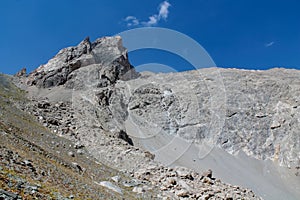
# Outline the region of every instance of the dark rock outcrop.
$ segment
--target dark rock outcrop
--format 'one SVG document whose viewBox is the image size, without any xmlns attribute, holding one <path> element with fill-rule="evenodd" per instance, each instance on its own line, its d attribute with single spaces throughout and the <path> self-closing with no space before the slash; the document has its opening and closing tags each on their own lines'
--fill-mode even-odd
<svg viewBox="0 0 300 200">
<path fill-rule="evenodd" d="M 118 36 L 113 37 L 106 37 L 97 39 L 95 42 L 91 43 L 89 37 L 85 39 L 76 46 L 63 49 L 55 56 L 49 60 L 47 64 L 42 65 L 34 71 L 29 74 L 27 84 L 31 85 L 35 85 L 41 88 L 48 88 L 65 84 L 68 88 L 73 88 L 77 86 L 72 79 L 77 76 L 76 70 L 88 66 L 93 65 L 96 70 L 94 75 L 96 75 L 97 81 L 99 87 L 104 87 L 108 85 L 113 84 L 120 79 L 129 79 L 138 75 L 137 74 L 127 59 L 127 50 L 122 45 L 122 39 Z M 94 79 L 93 83 L 95 83 Z"/>
<path fill-rule="evenodd" d="M 23 68 L 14 75 L 17 77 L 25 77 L 27 73 L 27 72 L 26 68 Z"/>
<path fill-rule="evenodd" d="M 133 146 L 133 141 L 132 140 L 124 130 L 120 130 L 119 135 L 118 133 L 118 138 L 119 138 L 125 141 L 129 144 Z"/>
</svg>

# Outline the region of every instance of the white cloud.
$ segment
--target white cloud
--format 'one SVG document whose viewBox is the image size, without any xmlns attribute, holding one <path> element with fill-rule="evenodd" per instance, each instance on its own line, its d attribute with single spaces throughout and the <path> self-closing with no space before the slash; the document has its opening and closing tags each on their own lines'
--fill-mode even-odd
<svg viewBox="0 0 300 200">
<path fill-rule="evenodd" d="M 169 10 L 168 10 L 171 5 L 168 1 L 165 1 L 161 3 L 159 7 L 159 13 L 158 17 L 159 19 L 162 18 L 166 20 L 168 16 L 169 12 Z"/>
<path fill-rule="evenodd" d="M 157 15 L 152 15 L 154 16 L 150 16 L 148 21 L 146 22 L 142 22 L 143 25 L 148 26 L 153 26 L 157 24 L 159 20 Z"/>
<path fill-rule="evenodd" d="M 270 42 L 266 44 L 265 43 L 265 47 L 270 47 L 274 45 L 275 43 L 276 42 L 272 41 Z"/>
<path fill-rule="evenodd" d="M 171 5 L 168 1 L 164 1 L 159 5 L 158 10 L 158 14 L 154 14 L 149 17 L 148 16 L 148 21 L 142 21 L 138 20 L 135 16 L 127 16 L 124 20 L 127 24 L 128 27 L 135 26 L 143 25 L 144 26 L 154 26 L 158 24 L 161 19 L 167 20 L 169 12 L 169 8 Z"/>
<path fill-rule="evenodd" d="M 124 19 L 127 23 L 127 25 L 128 27 L 133 26 L 138 26 L 140 23 L 138 19 L 134 16 L 128 16 Z"/>
</svg>

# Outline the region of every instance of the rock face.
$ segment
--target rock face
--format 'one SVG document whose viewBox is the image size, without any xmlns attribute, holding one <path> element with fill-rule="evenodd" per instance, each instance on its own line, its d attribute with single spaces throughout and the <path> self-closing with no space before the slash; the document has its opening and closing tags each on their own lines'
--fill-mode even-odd
<svg viewBox="0 0 300 200">
<path fill-rule="evenodd" d="M 0 182 L 1 186 L 0 197 L 7 199 L 28 199 L 32 198 L 43 199 L 84 199 L 88 198 L 95 199 L 198 199 L 211 197 L 215 199 L 233 198 L 240 199 L 261 199 L 250 190 L 224 183 L 214 178 L 211 173 L 200 174 L 192 170 L 181 167 L 165 167 L 153 161 L 153 157 L 150 153 L 131 145 L 127 134 L 123 131 L 110 135 L 97 126 L 91 127 L 89 123 L 83 129 L 78 121 L 89 122 L 82 118 L 87 116 L 83 112 L 80 118 L 76 118 L 81 115 L 74 115 L 75 110 L 68 102 L 54 102 L 46 97 L 34 96 L 35 100 L 24 99 L 24 93 L 15 87 L 9 87 L 11 83 L 0 76 L 0 92 L 4 93 L 0 98 L 0 104 L 2 109 L 0 122 Z M 106 162 L 106 157 L 111 162 Z M 69 138 L 69 140 L 58 136 Z"/>
<path fill-rule="evenodd" d="M 95 42 L 91 43 L 88 37 L 75 47 L 70 47 L 63 49 L 45 65 L 42 65 L 29 75 L 28 82 L 29 85 L 36 85 L 39 87 L 47 88 L 66 84 L 69 88 L 78 87 L 72 83 L 67 82 L 77 76 L 76 70 L 87 66 L 94 65 L 97 69 L 94 75 L 102 82 L 98 82 L 95 80 L 91 80 L 94 84 L 98 84 L 99 87 L 115 83 L 119 79 L 127 79 L 133 76 L 137 76 L 127 58 L 127 51 L 122 45 L 121 37 L 117 36 L 115 37 L 106 37 L 98 39 Z M 131 73 L 126 73 L 132 70 Z"/>
<path fill-rule="evenodd" d="M 212 171 L 207 171 L 203 176 L 192 174 L 186 169 L 159 167 L 154 162 L 158 161 L 172 165 L 178 158 L 182 157 L 192 144 L 202 148 L 197 159 L 204 159 L 215 147 L 232 155 L 243 152 L 250 157 L 260 160 L 267 160 L 299 170 L 300 162 L 300 86 L 300 74 L 299 70 L 275 69 L 264 71 L 253 71 L 230 69 L 210 68 L 178 73 L 160 74 L 145 73 L 137 74 L 129 62 L 126 49 L 122 46 L 121 37 L 104 37 L 91 43 L 88 38 L 75 47 L 70 47 L 62 50 L 46 64 L 41 66 L 25 78 L 30 86 L 28 91 L 37 86 L 39 93 L 52 91 L 56 98 L 71 92 L 71 96 L 66 102 L 57 102 L 50 99 L 44 100 L 47 95 L 39 97 L 29 106 L 25 110 L 33 114 L 38 121 L 55 133 L 65 137 L 85 147 L 90 154 L 107 165 L 127 172 L 137 179 L 147 181 L 147 187 L 135 183 L 131 186 L 134 192 L 143 193 L 151 183 L 158 186 L 165 194 L 170 193 L 177 198 L 199 198 L 208 199 L 213 196 L 223 199 L 228 197 L 222 192 L 217 195 L 217 190 L 228 191 L 234 195 L 228 198 L 248 197 L 255 198 L 251 192 L 241 193 L 240 189 L 236 190 L 238 197 L 229 187 L 218 182 L 212 176 Z M 207 187 L 202 194 L 197 194 L 197 187 L 203 184 L 217 186 L 216 190 L 209 193 Z M 153 169 L 146 170 L 151 165 L 155 165 Z"/>
<path fill-rule="evenodd" d="M 226 122 L 224 128 L 223 134 L 220 135 L 217 142 L 223 148 L 231 152 L 235 152 L 241 149 L 249 155 L 253 156 L 259 159 L 270 159 L 278 162 L 282 165 L 291 167 L 300 164 L 300 137 L 299 133 L 300 129 L 300 74 L 299 70 L 294 70 L 274 69 L 266 72 L 237 71 L 237 70 L 227 71 L 223 70 L 222 75 L 224 78 L 224 83 L 226 87 L 227 101 Z"/>
<path fill-rule="evenodd" d="M 122 39 L 118 36 L 113 37 L 108 37 L 100 38 L 91 43 L 88 37 L 75 47 L 70 47 L 63 49 L 55 56 L 44 65 L 42 65 L 30 74 L 27 79 L 27 85 L 35 85 L 39 88 L 49 88 L 57 86 L 62 86 L 67 89 L 74 89 L 74 93 L 71 102 L 76 109 L 75 114 L 81 113 L 85 113 L 84 120 L 81 121 L 79 126 L 95 126 L 97 123 L 101 129 L 107 131 L 114 129 L 115 134 L 121 133 L 120 137 L 132 144 L 131 140 L 121 128 L 116 126 L 112 118 L 112 109 L 109 108 L 111 99 L 115 96 L 114 86 L 118 80 L 128 80 L 139 76 L 130 63 L 127 56 L 127 51 L 122 45 Z M 40 119 L 40 121 L 44 121 L 44 125 L 48 127 L 55 125 L 53 120 L 47 121 Z M 72 131 L 69 127 L 61 127 L 58 133 Z M 122 103 L 118 102 L 114 109 L 124 110 Z M 120 113 L 120 117 L 119 121 L 124 121 L 126 113 Z M 95 105 L 93 104 L 97 104 L 95 112 L 90 112 Z M 93 102 L 93 103 L 82 102 L 83 99 Z M 72 124 L 76 123 L 73 120 Z"/>
<path fill-rule="evenodd" d="M 243 151 L 250 156 L 263 160 L 268 159 L 276 161 L 285 166 L 295 166 L 300 164 L 300 137 L 299 133 L 300 127 L 300 86 L 300 72 L 296 70 L 275 69 L 267 71 L 246 71 L 231 69 L 201 69 L 203 70 L 171 74 L 155 74 L 126 82 L 126 89 L 131 91 L 123 90 L 124 94 L 132 94 L 128 100 L 128 118 L 135 128 L 142 130 L 143 134 L 164 133 L 175 135 L 200 144 L 204 142 L 221 147 L 232 154 Z M 224 94 L 221 96 L 214 96 L 214 91 L 210 88 L 217 80 L 210 77 L 215 71 L 219 71 L 224 85 L 216 92 Z M 217 116 L 214 105 L 222 105 L 218 110 Z M 117 87 L 124 88 L 121 82 Z M 220 130 L 218 123 L 222 125 Z"/>
<path fill-rule="evenodd" d="M 0 118 L 0 199 L 55 199 L 60 200 L 83 199 L 141 199 L 143 196 L 130 191 L 122 184 L 118 184 L 118 188 L 121 188 L 122 194 L 117 193 L 96 183 L 108 180 L 113 176 L 120 176 L 124 181 L 133 179 L 124 173 L 101 164 L 90 155 L 85 149 L 81 143 L 68 140 L 55 134 L 58 127 L 68 125 L 67 121 L 59 121 L 59 117 L 72 119 L 72 116 L 66 114 L 65 109 L 71 110 L 68 104 L 53 104 L 47 100 L 35 102 L 25 98 L 25 92 L 14 86 L 11 81 L 12 77 L 7 76 L 0 74 L 0 105 L 1 109 Z M 44 122 L 42 118 L 46 120 L 65 122 L 65 124 L 56 122 L 47 127 L 42 126 Z M 153 193 L 148 191 L 142 195 L 147 199 L 153 199 Z M 44 109 L 44 113 L 40 112 L 36 117 L 34 114 Z M 55 112 L 55 116 L 49 114 Z M 33 103 L 37 107 L 32 107 Z M 67 132 L 63 134 L 73 134 Z M 81 149 L 81 153 L 77 151 Z"/>
<path fill-rule="evenodd" d="M 17 77 L 22 77 L 26 76 L 27 72 L 26 68 L 23 68 L 14 75 Z"/>
</svg>

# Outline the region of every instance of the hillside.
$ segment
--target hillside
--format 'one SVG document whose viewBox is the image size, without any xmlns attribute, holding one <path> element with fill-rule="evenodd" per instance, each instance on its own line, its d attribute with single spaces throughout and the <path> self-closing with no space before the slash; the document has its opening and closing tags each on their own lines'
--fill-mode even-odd
<svg viewBox="0 0 300 200">
<path fill-rule="evenodd" d="M 6 195 L 5 198 L 42 199 L 198 199 L 298 199 L 300 188 L 299 170 L 300 164 L 300 111 L 300 74 L 299 70 L 275 69 L 264 71 L 252 71 L 232 69 L 211 68 L 177 73 L 155 74 L 149 72 L 137 73 L 129 61 L 126 48 L 122 44 L 121 38 L 117 36 L 100 38 L 93 42 L 86 38 L 79 45 L 62 49 L 57 55 L 28 75 L 23 70 L 14 77 L 1 75 L 1 141 L 1 185 L 0 196 Z"/>
</svg>

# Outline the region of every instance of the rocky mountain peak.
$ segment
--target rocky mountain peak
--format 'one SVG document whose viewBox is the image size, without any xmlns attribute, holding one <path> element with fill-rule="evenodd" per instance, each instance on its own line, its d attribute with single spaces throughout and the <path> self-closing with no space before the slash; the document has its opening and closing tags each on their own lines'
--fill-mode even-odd
<svg viewBox="0 0 300 200">
<path fill-rule="evenodd" d="M 68 47 L 61 50 L 51 59 L 47 63 L 40 66 L 35 70 L 29 74 L 27 83 L 30 85 L 35 85 L 43 88 L 47 88 L 64 84 L 77 75 L 75 71 L 81 68 L 92 65 L 96 66 L 98 68 L 98 72 L 103 71 L 99 78 L 106 78 L 110 84 L 115 82 L 120 79 L 127 79 L 133 76 L 136 76 L 136 73 L 128 60 L 127 49 L 123 47 L 121 36 L 114 36 L 112 37 L 104 37 L 98 39 L 91 43 L 89 37 L 87 37 L 76 46 L 72 47 Z M 66 84 L 70 87 L 74 87 L 74 84 Z M 126 74 L 127 77 L 122 77 Z"/>
<path fill-rule="evenodd" d="M 16 85 L 26 90 L 26 95 L 30 101 L 21 102 L 11 111 L 15 103 L 5 107 L 12 98 L 20 99 L 20 91 L 9 87 L 9 80 L 0 77 L 0 106 L 5 108 L 0 117 L 8 120 L 4 123 L 0 119 L 0 148 L 13 142 L 14 137 L 6 142 L 5 138 L 15 131 L 4 126 L 16 126 L 18 131 L 24 129 L 22 120 L 26 118 L 20 115 L 19 108 L 36 119 L 35 123 L 25 130 L 31 130 L 41 126 L 52 134 L 73 141 L 75 149 L 59 150 L 58 157 L 63 152 L 74 161 L 70 165 L 80 172 L 96 174 L 77 158 L 81 155 L 88 159 L 88 154 L 99 162 L 114 169 L 125 176 L 98 179 L 94 179 L 94 174 L 87 182 L 114 191 L 120 195 L 132 186 L 132 192 L 143 195 L 143 200 L 150 191 L 158 191 L 157 199 L 260 199 L 251 191 L 242 187 L 250 188 L 265 199 L 298 199 L 300 188 L 299 176 L 300 172 L 299 134 L 300 126 L 300 71 L 291 69 L 247 70 L 211 68 L 167 74 L 141 73 L 140 77 L 128 60 L 127 51 L 122 44 L 120 36 L 99 38 L 93 42 L 87 37 L 76 46 L 63 49 L 55 56 L 26 77 L 26 71 L 22 70 L 13 78 Z M 62 145 L 57 145 L 59 138 L 49 139 L 41 138 L 39 129 L 35 135 L 24 134 L 36 143 L 41 142 L 48 142 L 52 144 L 51 153 L 55 148 L 66 148 Z M 237 186 L 225 184 L 212 176 L 212 171 L 219 178 Z M 46 143 L 40 143 L 43 150 Z M 31 86 L 23 85 L 24 81 Z M 1 126 L 5 133 L 1 133 Z"/>
</svg>

